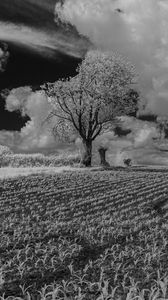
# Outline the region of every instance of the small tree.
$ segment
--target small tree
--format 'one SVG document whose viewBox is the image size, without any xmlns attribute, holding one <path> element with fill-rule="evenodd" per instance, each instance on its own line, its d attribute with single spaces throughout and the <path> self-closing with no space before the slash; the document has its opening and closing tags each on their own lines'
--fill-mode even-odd
<svg viewBox="0 0 168 300">
<path fill-rule="evenodd" d="M 157 128 L 159 132 L 160 138 L 161 139 L 168 138 L 168 119 L 165 115 L 165 118 L 164 116 L 162 117 L 157 117 Z"/>
<path fill-rule="evenodd" d="M 92 144 L 98 135 L 103 132 L 104 126 L 110 122 L 115 121 L 116 117 L 128 114 L 137 110 L 137 102 L 132 97 L 126 97 L 131 84 L 135 83 L 135 70 L 133 66 L 118 55 L 110 52 L 103 52 L 96 50 L 90 50 L 86 55 L 84 59 L 78 68 L 78 75 L 72 78 L 56 81 L 58 82 L 47 84 L 43 87 L 48 95 L 52 108 L 52 112 L 49 117 L 55 116 L 59 122 L 66 124 L 67 127 L 75 130 L 82 140 L 85 150 L 82 159 L 82 164 L 85 166 L 91 166 L 92 150 Z M 99 155 L 104 155 L 101 150 Z M 104 161 L 103 157 L 100 161 Z"/>
<path fill-rule="evenodd" d="M 124 163 L 127 167 L 131 166 L 131 159 L 129 158 L 125 159 L 124 159 L 123 163 L 124 161 Z"/>
</svg>

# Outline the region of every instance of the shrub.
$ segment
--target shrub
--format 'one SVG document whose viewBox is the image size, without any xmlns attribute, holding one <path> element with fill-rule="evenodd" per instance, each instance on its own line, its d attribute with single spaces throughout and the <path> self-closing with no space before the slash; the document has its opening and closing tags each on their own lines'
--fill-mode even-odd
<svg viewBox="0 0 168 300">
<path fill-rule="evenodd" d="M 131 166 L 132 162 L 133 161 L 129 158 L 125 159 L 123 161 L 126 166 Z"/>
<path fill-rule="evenodd" d="M 2 145 L 0 145 L 0 156 L 3 155 L 3 156 L 6 155 L 11 155 L 13 153 L 11 149 L 10 151 L 10 148 L 6 146 Z"/>
</svg>

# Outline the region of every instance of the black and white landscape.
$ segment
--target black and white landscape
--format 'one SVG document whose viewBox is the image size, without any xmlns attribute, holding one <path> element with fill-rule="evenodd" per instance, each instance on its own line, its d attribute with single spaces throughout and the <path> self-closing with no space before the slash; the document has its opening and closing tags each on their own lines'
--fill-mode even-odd
<svg viewBox="0 0 168 300">
<path fill-rule="evenodd" d="M 0 300 L 130 300 L 168 300 L 168 261 L 167 256 L 168 234 L 168 40 L 168 4 L 166 0 L 0 0 L 0 7 L 0 256 Z"/>
<path fill-rule="evenodd" d="M 40 85 L 46 82 L 53 82 L 59 79 L 75 75 L 77 67 L 87 50 L 93 47 L 104 50 L 116 51 L 131 61 L 140 75 L 137 89 L 146 102 L 145 110 L 138 112 L 139 120 L 133 118 L 126 121 L 125 127 L 133 126 L 136 130 L 136 135 L 143 145 L 145 140 L 145 147 L 151 148 L 147 154 L 148 161 L 151 150 L 154 159 L 159 163 L 159 157 L 154 148 L 149 145 L 158 134 L 155 130 L 157 117 L 164 123 L 168 109 L 167 102 L 167 69 L 166 64 L 167 54 L 166 17 L 167 5 L 164 0 L 154 4 L 150 0 L 145 4 L 136 4 L 131 1 L 126 2 L 120 1 L 107 2 L 105 6 L 103 2 L 75 1 L 58 2 L 53 0 L 45 1 L 40 0 L 14 1 L 8 0 L 0 3 L 0 41 L 8 46 L 9 57 L 5 71 L 0 74 L 0 84 L 1 92 L 8 88 L 8 94 L 13 89 L 31 85 L 33 92 L 39 89 Z M 40 152 L 55 147 L 55 142 L 46 140 L 46 144 L 40 148 L 38 138 L 31 148 L 31 137 L 36 129 L 32 127 L 27 136 L 26 126 L 32 121 L 32 113 L 28 112 L 24 116 L 20 114 L 20 108 L 12 98 L 1 97 L 0 140 L 1 144 L 9 146 L 16 152 Z M 123 143 L 127 148 L 127 139 L 117 140 L 120 151 L 123 147 Z M 37 105 L 43 106 L 46 112 L 46 106 L 43 98 L 37 101 Z M 162 149 L 167 149 L 166 140 L 162 142 Z M 36 109 L 37 115 L 33 117 L 38 121 L 41 117 Z M 35 104 L 31 100 L 33 112 Z M 160 163 L 165 162 L 165 158 L 161 158 Z M 163 136 L 167 136 L 163 129 Z M 139 156 L 144 151 L 141 149 Z M 165 156 L 162 151 L 161 156 Z M 37 135 L 42 134 L 38 131 Z M 23 130 L 23 134 L 19 133 Z M 26 139 L 24 136 L 26 131 Z"/>
</svg>

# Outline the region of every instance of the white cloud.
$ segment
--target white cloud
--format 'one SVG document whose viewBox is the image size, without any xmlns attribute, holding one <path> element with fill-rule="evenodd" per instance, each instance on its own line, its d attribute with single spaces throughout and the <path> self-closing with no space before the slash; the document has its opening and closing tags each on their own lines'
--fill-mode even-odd
<svg viewBox="0 0 168 300">
<path fill-rule="evenodd" d="M 55 9 L 61 18 L 70 22 L 78 28 L 79 32 L 89 37 L 94 43 L 96 47 L 107 50 L 117 51 L 126 57 L 134 63 L 140 75 L 140 85 L 144 95 L 148 101 L 148 109 L 152 110 L 161 114 L 163 112 L 168 114 L 168 86 L 162 85 L 162 78 L 167 78 L 168 70 L 168 2 L 163 0 L 89 0 L 66 0 L 62 8 L 57 2 Z M 160 89 L 164 88 L 164 94 L 161 94 Z M 115 9 L 121 8 L 121 14 Z M 161 84 L 158 90 L 157 83 Z"/>
<path fill-rule="evenodd" d="M 24 108 L 26 101 L 27 103 L 28 97 L 32 94 L 32 90 L 31 88 L 27 86 L 28 87 L 21 87 L 12 89 L 9 95 L 7 96 L 6 101 L 6 109 L 11 112 L 18 110 L 20 110 L 24 116 L 25 114 L 25 106 Z"/>
<path fill-rule="evenodd" d="M 27 122 L 25 127 L 23 127 L 20 134 L 21 138 L 21 143 L 20 148 L 26 150 L 38 149 L 55 147 L 56 143 L 51 133 L 47 122 L 43 124 L 44 121 L 47 117 L 50 111 L 50 106 L 44 93 L 44 92 L 39 91 L 35 93 L 33 93 L 28 97 L 26 102 L 24 106 L 25 112 L 31 119 L 31 121 Z"/>
<path fill-rule="evenodd" d="M 32 92 L 31 87 L 21 87 L 12 90 L 6 100 L 6 109 L 10 111 L 20 110 L 23 115 L 27 115 L 31 118 L 21 130 L 20 132 L 0 131 L 0 144 L 6 145 L 15 151 L 37 152 L 46 149 L 56 148 L 56 142 L 54 138 L 51 133 L 50 126 L 48 123 L 44 122 L 50 111 L 50 106 L 45 95 L 43 91 Z"/>
<path fill-rule="evenodd" d="M 107 158 L 109 162 L 113 165 L 124 165 L 123 159 L 127 158 L 131 158 L 135 164 L 137 161 L 142 163 L 147 154 L 149 160 L 150 154 L 147 153 L 152 152 L 155 147 L 153 139 L 154 138 L 158 137 L 158 132 L 156 128 L 156 124 L 139 120 L 133 117 L 120 117 L 122 123 L 122 127 L 126 129 L 130 129 L 133 131 L 129 134 L 121 138 L 115 135 L 114 136 L 114 132 L 107 132 L 97 137 L 93 144 L 93 160 L 99 161 L 98 154 L 97 152 L 98 148 L 102 146 L 108 149 L 107 154 Z M 79 137 L 76 141 L 76 145 L 80 152 L 81 153 L 84 151 L 82 143 Z M 155 150 L 157 156 L 161 155 L 158 150 Z M 94 159 L 95 153 L 97 158 Z"/>
<path fill-rule="evenodd" d="M 77 57 L 81 57 L 83 49 L 87 47 L 82 39 L 74 39 L 72 35 L 71 37 L 66 36 L 66 38 L 61 32 L 57 31 L 45 31 L 39 30 L 35 28 L 28 27 L 24 25 L 19 25 L 8 22 L 0 22 L 0 39 L 7 42 L 9 41 L 16 42 L 25 46 L 31 48 L 45 56 L 51 57 L 55 56 L 57 50 L 70 55 Z"/>
</svg>

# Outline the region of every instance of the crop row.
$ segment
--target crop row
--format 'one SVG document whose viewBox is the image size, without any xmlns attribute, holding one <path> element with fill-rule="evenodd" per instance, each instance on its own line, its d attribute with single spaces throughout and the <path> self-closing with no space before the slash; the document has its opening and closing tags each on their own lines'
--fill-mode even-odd
<svg viewBox="0 0 168 300">
<path fill-rule="evenodd" d="M 1 230 L 0 237 L 1 242 L 0 247 L 1 262 L 0 269 L 0 297 L 16 296 L 25 299 L 85 299 L 89 300 L 112 299 L 120 300 L 131 299 L 156 299 L 168 297 L 166 290 L 168 274 L 167 275 L 168 227 L 167 222 L 162 220 L 153 211 L 149 212 L 145 209 L 149 203 L 166 197 L 168 190 L 168 173 L 150 172 L 104 171 L 100 172 L 81 172 L 77 174 L 71 173 L 52 176 L 32 176 L 16 179 L 1 181 L 0 186 L 2 193 L 0 197 Z M 140 293 L 144 294 L 144 298 L 140 297 Z"/>
</svg>

